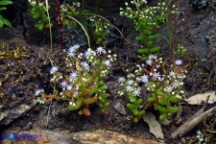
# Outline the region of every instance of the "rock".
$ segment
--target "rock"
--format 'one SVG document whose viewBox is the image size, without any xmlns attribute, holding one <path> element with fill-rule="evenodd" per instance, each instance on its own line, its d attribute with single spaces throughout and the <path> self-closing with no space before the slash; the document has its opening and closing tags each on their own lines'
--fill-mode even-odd
<svg viewBox="0 0 216 144">
<path fill-rule="evenodd" d="M 25 131 L 19 132 L 21 131 L 9 131 L 9 130 L 2 134 L 3 141 L 1 142 L 4 144 L 12 144 L 13 141 L 16 140 L 16 143 L 30 143 L 45 144 L 43 143 L 50 144 L 119 144 L 123 143 L 132 144 L 160 144 L 162 143 L 152 140 L 139 138 L 135 138 L 124 135 L 117 132 L 107 130 L 97 129 L 99 130 L 87 131 L 83 131 L 79 132 L 71 133 L 68 131 L 57 131 L 43 130 Z"/>
<path fill-rule="evenodd" d="M 29 105 L 25 104 L 17 105 L 19 106 L 8 109 L 0 111 L 0 125 L 7 125 L 9 124 L 14 120 L 20 117 L 21 115 L 29 110 L 36 104 L 36 100 L 32 100 L 32 101 Z"/>
<path fill-rule="evenodd" d="M 115 110 L 119 112 L 120 114 L 125 115 L 127 114 L 126 110 L 123 104 L 119 101 L 117 101 L 114 105 Z"/>
</svg>

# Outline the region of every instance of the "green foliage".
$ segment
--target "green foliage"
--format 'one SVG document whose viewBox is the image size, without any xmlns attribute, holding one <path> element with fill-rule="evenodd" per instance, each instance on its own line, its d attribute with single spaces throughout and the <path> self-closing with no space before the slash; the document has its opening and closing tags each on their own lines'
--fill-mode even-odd
<svg viewBox="0 0 216 144">
<path fill-rule="evenodd" d="M 53 95 L 49 95 L 43 94 L 39 99 L 40 102 L 43 102 L 47 100 L 58 99 L 56 100 L 66 101 L 69 103 L 68 108 L 69 111 L 75 111 L 79 110 L 80 115 L 91 116 L 90 107 L 93 104 L 98 104 L 102 112 L 106 113 L 107 107 L 111 104 L 107 100 L 110 94 L 106 93 L 107 85 L 103 82 L 103 78 L 108 76 L 111 63 L 116 59 L 116 56 L 111 54 L 111 51 L 106 52 L 103 47 L 98 47 L 96 52 L 89 48 L 84 54 L 79 49 L 80 45 L 74 45 L 69 48 L 68 54 L 65 58 L 66 69 L 61 70 L 65 72 L 59 72 L 59 67 L 55 66 L 49 71 L 52 75 L 51 81 L 53 84 L 54 90 Z M 62 90 L 58 90 L 60 86 Z"/>
<path fill-rule="evenodd" d="M 7 7 L 6 6 L 14 3 L 10 0 L 0 0 L 0 29 L 3 28 L 4 24 L 5 25 L 9 27 L 13 27 L 12 26 L 9 20 L 5 19 L 1 14 L 1 11 L 7 10 Z"/>
<path fill-rule="evenodd" d="M 63 18 L 62 22 L 63 22 L 64 25 L 69 26 L 72 28 L 76 28 L 74 27 L 77 26 L 78 23 L 81 26 L 87 37 L 91 37 L 91 42 L 95 42 L 96 45 L 101 45 L 105 46 L 105 42 L 108 34 L 108 27 L 110 27 L 110 24 L 105 20 L 100 18 L 102 17 L 102 16 L 95 14 L 88 10 L 80 8 L 80 3 L 78 2 L 74 2 L 70 4 L 68 3 L 64 3 L 61 7 L 61 11 Z M 84 8 L 84 7 L 85 6 L 81 7 Z M 73 18 L 73 20 L 70 19 Z"/>
<path fill-rule="evenodd" d="M 49 17 L 48 17 L 46 8 L 44 4 L 45 3 L 41 3 L 33 0 L 29 2 L 29 3 L 31 7 L 31 14 L 33 18 L 37 20 L 37 24 L 36 22 L 35 27 L 36 28 L 41 31 L 45 29 L 48 29 L 53 26 L 51 25 L 53 24 L 49 23 Z M 50 8 L 50 6 L 48 6 L 48 11 Z"/>
<path fill-rule="evenodd" d="M 125 3 L 126 7 L 125 9 L 121 8 L 120 9 L 120 15 L 128 18 L 132 21 L 134 25 L 134 29 L 139 32 L 139 34 L 135 39 L 140 42 L 142 46 L 138 49 L 138 53 L 141 55 L 140 58 L 141 60 L 145 60 L 152 54 L 158 54 L 160 51 L 160 47 L 156 45 L 155 46 L 155 41 L 162 36 L 157 32 L 166 21 L 167 17 L 168 19 L 169 12 L 167 8 L 169 7 L 170 2 L 166 4 L 166 3 L 161 1 L 155 6 L 148 6 L 146 0 L 139 0 L 135 1 L 131 1 L 131 8 L 127 2 Z"/>
<path fill-rule="evenodd" d="M 166 66 L 162 58 L 158 58 L 157 56 L 151 55 L 146 61 L 143 66 L 137 65 L 137 69 L 135 70 L 134 74 L 129 74 L 126 79 L 121 77 L 118 81 L 122 87 L 122 91 L 119 91 L 120 96 L 125 94 L 128 98 L 130 102 L 126 105 L 131 112 L 134 122 L 138 122 L 139 119 L 145 114 L 145 110 L 152 107 L 160 113 L 159 119 L 162 120 L 168 119 L 174 114 L 178 111 L 178 107 L 176 105 L 181 99 L 180 95 L 184 93 L 182 89 L 183 84 L 183 80 L 186 72 L 182 66 L 181 68 L 181 60 L 177 60 L 175 65 Z M 139 83 L 144 84 L 146 89 L 150 94 L 147 100 L 147 104 L 143 107 L 142 104 L 146 100 L 142 99 L 142 95 L 141 91 L 142 87 L 140 87 Z"/>
<path fill-rule="evenodd" d="M 177 46 L 177 55 L 180 57 L 186 56 L 185 55 L 187 51 L 187 49 L 181 45 L 179 43 Z"/>
</svg>

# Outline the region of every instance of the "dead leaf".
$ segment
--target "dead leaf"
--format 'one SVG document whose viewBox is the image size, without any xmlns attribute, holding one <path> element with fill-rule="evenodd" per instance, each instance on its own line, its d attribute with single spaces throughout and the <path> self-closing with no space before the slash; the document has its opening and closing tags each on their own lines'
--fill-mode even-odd
<svg viewBox="0 0 216 144">
<path fill-rule="evenodd" d="M 189 132 L 199 125 L 204 119 L 214 111 L 216 110 L 216 106 L 203 112 L 204 109 L 202 108 L 190 118 L 175 131 L 171 134 L 171 138 L 182 137 Z"/>
<path fill-rule="evenodd" d="M 164 139 L 164 134 L 163 136 L 161 125 L 156 119 L 155 115 L 154 115 L 151 113 L 147 113 L 143 116 L 143 120 L 149 125 L 150 131 L 156 138 L 160 139 Z"/>
<path fill-rule="evenodd" d="M 184 100 L 187 102 L 192 105 L 200 105 L 206 102 L 209 95 L 209 99 L 207 103 L 210 104 L 212 104 L 216 102 L 216 92 L 214 91 L 210 91 L 202 94 L 197 94 L 186 99 Z"/>
</svg>

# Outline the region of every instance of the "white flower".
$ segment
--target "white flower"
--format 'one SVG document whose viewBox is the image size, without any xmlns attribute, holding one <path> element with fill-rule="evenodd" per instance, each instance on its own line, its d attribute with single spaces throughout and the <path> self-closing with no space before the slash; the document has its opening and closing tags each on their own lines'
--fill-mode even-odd
<svg viewBox="0 0 216 144">
<path fill-rule="evenodd" d="M 106 65 L 108 67 L 112 66 L 111 65 L 111 64 L 110 60 L 106 60 L 104 61 L 104 65 Z"/>
<path fill-rule="evenodd" d="M 95 55 L 95 52 L 91 49 L 89 48 L 84 54 L 85 57 L 88 58 Z"/>
<path fill-rule="evenodd" d="M 124 83 L 126 79 L 123 77 L 119 77 L 118 80 L 119 83 L 122 84 Z"/>
<path fill-rule="evenodd" d="M 132 92 L 133 91 L 133 87 L 132 87 L 128 85 L 127 87 L 126 85 L 126 91 L 128 92 Z"/>
<path fill-rule="evenodd" d="M 164 91 L 168 93 L 172 92 L 172 88 L 173 87 L 169 86 L 165 88 L 164 87 Z"/>
<path fill-rule="evenodd" d="M 38 96 L 42 93 L 44 93 L 44 89 L 40 89 L 36 90 L 34 95 L 37 96 Z"/>
<path fill-rule="evenodd" d="M 135 89 L 133 92 L 134 97 L 135 96 L 139 96 L 140 94 L 140 89 Z"/>
<path fill-rule="evenodd" d="M 152 65 L 152 60 L 149 59 L 145 62 L 149 65 Z"/>
<path fill-rule="evenodd" d="M 59 67 L 57 66 L 53 66 L 50 71 L 50 74 L 52 74 L 56 73 L 59 69 Z"/>
<path fill-rule="evenodd" d="M 68 52 L 68 56 L 71 57 L 73 57 L 77 54 L 74 52 Z"/>
<path fill-rule="evenodd" d="M 175 77 L 176 73 L 172 71 L 171 71 L 169 75 L 172 77 Z"/>
<path fill-rule="evenodd" d="M 69 53 L 75 53 L 76 51 L 80 46 L 76 44 L 76 45 L 69 47 L 68 52 Z"/>
<path fill-rule="evenodd" d="M 90 68 L 89 64 L 86 62 L 81 62 L 81 65 L 84 69 L 89 70 Z"/>
<path fill-rule="evenodd" d="M 159 72 L 155 73 L 153 75 L 154 80 L 155 79 L 159 79 L 161 75 L 160 74 Z"/>
<path fill-rule="evenodd" d="M 73 48 L 76 50 L 80 48 L 80 45 L 76 44 L 72 46 L 74 47 Z"/>
<path fill-rule="evenodd" d="M 132 85 L 134 82 L 134 80 L 130 80 L 126 83 L 129 85 Z"/>
<path fill-rule="evenodd" d="M 77 89 L 74 93 L 74 97 L 77 97 L 79 93 L 78 93 Z"/>
<path fill-rule="evenodd" d="M 102 47 L 98 47 L 96 51 L 98 54 L 105 54 L 106 52 L 104 48 Z"/>
<path fill-rule="evenodd" d="M 155 55 L 151 55 L 150 54 L 149 59 L 157 59 L 157 56 Z"/>
<path fill-rule="evenodd" d="M 73 88 L 72 85 L 66 85 L 66 90 L 71 90 Z"/>
<path fill-rule="evenodd" d="M 78 75 L 78 73 L 77 72 L 74 72 L 70 73 L 70 81 L 73 81 L 77 79 Z"/>
<path fill-rule="evenodd" d="M 67 82 L 66 81 L 62 81 L 61 84 L 62 89 L 65 90 L 66 86 L 67 86 Z"/>
<path fill-rule="evenodd" d="M 148 84 L 148 80 L 149 76 L 144 74 L 141 78 L 140 81 L 146 84 L 147 82 Z"/>
<path fill-rule="evenodd" d="M 182 63 L 182 60 L 179 59 L 175 61 L 175 64 L 178 65 L 182 65 L 183 61 Z"/>
<path fill-rule="evenodd" d="M 172 88 L 176 88 L 180 86 L 180 84 L 176 79 L 172 85 Z"/>
</svg>

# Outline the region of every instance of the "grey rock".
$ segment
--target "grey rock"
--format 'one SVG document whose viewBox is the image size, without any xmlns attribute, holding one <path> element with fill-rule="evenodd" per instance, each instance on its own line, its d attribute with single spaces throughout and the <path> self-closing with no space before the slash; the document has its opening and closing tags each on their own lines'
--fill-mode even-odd
<svg viewBox="0 0 216 144">
<path fill-rule="evenodd" d="M 13 121 L 18 118 L 23 114 L 29 110 L 36 104 L 36 100 L 32 100 L 32 101 L 29 105 L 25 104 L 23 104 L 19 105 L 19 106 L 4 110 L 0 111 L 0 125 L 7 125 L 11 123 Z"/>
</svg>

